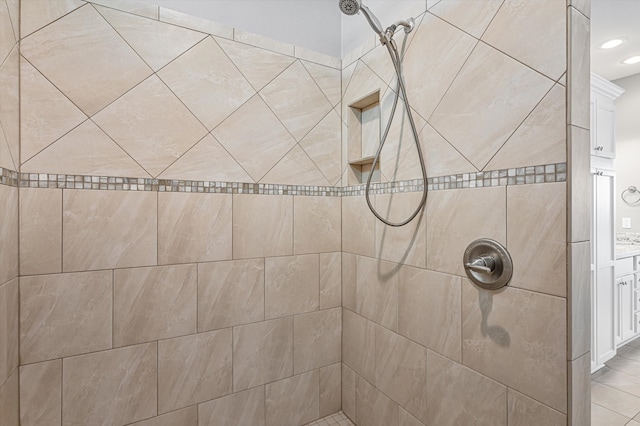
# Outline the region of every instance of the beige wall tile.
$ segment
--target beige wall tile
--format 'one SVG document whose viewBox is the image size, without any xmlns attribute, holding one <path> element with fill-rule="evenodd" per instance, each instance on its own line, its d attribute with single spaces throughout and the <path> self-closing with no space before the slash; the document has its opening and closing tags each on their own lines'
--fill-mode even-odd
<svg viewBox="0 0 640 426">
<path fill-rule="evenodd" d="M 332 253 L 320 253 L 320 309 L 326 309 L 341 306 L 341 301 L 342 283 L 341 279 L 342 267 L 342 256 L 340 252 Z"/>
<path fill-rule="evenodd" d="M 568 124 L 574 125 L 586 129 L 590 129 L 590 20 L 573 8 L 569 8 L 568 18 L 569 24 L 568 38 L 569 38 L 568 66 L 567 73 L 568 113 Z"/>
<path fill-rule="evenodd" d="M 3 200 L 0 206 L 0 250 L 3 254 L 0 258 L 0 285 L 5 283 L 18 276 L 18 189 L 8 186 L 0 185 L 0 200 Z"/>
<path fill-rule="evenodd" d="M 209 21 L 205 19 L 199 18 L 162 7 L 159 7 L 159 19 L 160 21 L 206 33 L 230 39 L 233 39 L 233 28 L 231 27 Z"/>
<path fill-rule="evenodd" d="M 151 417 L 156 415 L 157 399 L 157 342 L 134 346 L 63 359 L 63 425 L 67 426 L 79 424 L 125 424 Z"/>
<path fill-rule="evenodd" d="M 570 394 L 568 415 L 569 419 L 568 425 L 589 425 L 591 418 L 591 409 L 590 411 L 591 395 L 590 364 L 590 353 L 587 353 L 577 359 L 568 363 L 569 374 Z"/>
<path fill-rule="evenodd" d="M 295 46 L 294 50 L 296 57 L 317 64 L 331 68 L 337 70 L 341 69 L 341 60 L 340 58 L 328 55 L 315 51 L 298 46 Z"/>
<path fill-rule="evenodd" d="M 482 36 L 482 40 L 487 43 L 556 81 L 566 71 L 566 3 L 562 1 L 550 0 L 538 1 L 534 3 L 527 2 L 523 3 L 517 0 L 507 0 L 503 4 L 487 30 Z"/>
<path fill-rule="evenodd" d="M 443 21 L 432 15 L 427 14 L 422 21 L 406 54 L 404 65 L 409 98 L 412 102 L 412 106 L 423 118 L 429 118 L 453 81 L 476 44 L 477 40 L 455 27 Z M 438 58 L 438 61 L 425 61 L 424 58 Z M 424 75 L 431 75 L 430 79 L 425 79 Z"/>
<path fill-rule="evenodd" d="M 358 424 L 372 426 L 398 426 L 398 405 L 362 378 L 357 377 L 356 382 L 356 420 Z"/>
<path fill-rule="evenodd" d="M 341 384 L 342 402 L 342 410 L 350 419 L 355 420 L 355 403 L 356 373 L 350 368 L 346 364 L 342 363 L 342 380 Z"/>
<path fill-rule="evenodd" d="M 265 396 L 266 394 L 266 426 L 295 426 L 308 423 L 319 418 L 319 382 L 318 369 L 310 372 L 302 374 L 266 385 Z"/>
<path fill-rule="evenodd" d="M 161 341 L 158 344 L 158 413 L 163 413 L 230 394 L 232 390 L 232 333 L 231 329 L 216 331 Z"/>
<path fill-rule="evenodd" d="M 294 374 L 297 374 L 333 364 L 341 361 L 341 340 L 342 334 L 341 307 L 317 312 L 294 316 Z"/>
<path fill-rule="evenodd" d="M 343 251 L 360 255 L 373 257 L 375 252 L 375 218 L 369 209 L 364 198 L 360 196 L 355 196 L 351 197 L 342 197 L 342 222 L 343 226 L 342 241 L 342 247 Z"/>
<path fill-rule="evenodd" d="M 507 188 L 507 248 L 513 260 L 513 274 L 510 286 L 546 293 L 563 297 L 567 295 L 566 272 L 566 183 L 511 186 Z"/>
<path fill-rule="evenodd" d="M 141 268 L 118 270 L 114 271 L 113 343 L 116 347 L 175 337 L 196 332 L 197 311 L 197 265 L 175 265 L 177 266 Z"/>
<path fill-rule="evenodd" d="M 334 110 L 325 116 L 321 122 L 315 127 L 300 141 L 300 145 L 327 179 L 330 185 L 338 185 L 341 175 L 341 157 L 342 133 L 341 128 L 342 124 L 340 118 L 339 113 Z"/>
<path fill-rule="evenodd" d="M 84 6 L 23 40 L 21 44 L 21 53 L 56 86 L 88 115 L 94 114 L 148 76 L 153 72 L 148 67 L 102 17 L 90 6 Z"/>
<path fill-rule="evenodd" d="M 559 426 L 567 425 L 567 416 L 548 407 L 511 389 L 508 389 L 508 411 L 509 425 L 518 426 L 534 426 L 538 425 Z"/>
<path fill-rule="evenodd" d="M 166 264 L 200 262 L 232 259 L 232 195 L 227 194 L 158 193 L 158 264 Z"/>
<path fill-rule="evenodd" d="M 552 87 L 554 82 L 486 44 L 479 43 L 474 50 L 430 119 L 430 124 L 479 169 L 483 169 L 492 157 Z M 481 85 L 475 83 L 480 80 L 486 83 Z M 495 123 L 491 127 L 486 124 Z"/>
<path fill-rule="evenodd" d="M 255 90 L 238 70 L 217 43 L 211 37 L 207 38 L 189 50 L 158 73 L 160 77 L 193 113 L 209 130 L 213 129 L 255 94 Z M 217 67 L 211 67 L 210 63 L 216 63 Z"/>
<path fill-rule="evenodd" d="M 22 275 L 43 274 L 61 272 L 62 266 L 62 190 L 47 189 L 22 188 L 20 199 L 20 270 Z"/>
<path fill-rule="evenodd" d="M 292 64 L 295 60 L 293 57 L 280 54 L 262 48 L 258 48 L 234 41 L 215 38 L 216 41 L 255 89 L 260 90 L 264 87 Z"/>
<path fill-rule="evenodd" d="M 20 68 L 21 82 L 20 95 L 21 117 L 21 163 L 23 163 L 44 148 L 84 121 L 87 117 L 65 96 L 25 59 L 21 58 Z M 55 3 L 49 2 L 45 3 L 32 1 L 22 2 L 23 6 L 29 5 L 33 7 L 39 5 L 44 8 Z"/>
<path fill-rule="evenodd" d="M 356 311 L 356 295 L 357 273 L 357 256 L 342 252 L 342 306 L 354 312 Z"/>
<path fill-rule="evenodd" d="M 405 409 L 427 424 L 427 349 L 405 338 L 382 327 L 376 326 L 376 383 L 379 389 Z"/>
<path fill-rule="evenodd" d="M 568 0 L 568 4 L 569 4 L 574 7 L 584 15 L 589 18 L 590 18 L 591 14 L 591 0 Z"/>
<path fill-rule="evenodd" d="M 20 367 L 20 415 L 21 425 L 25 426 L 48 425 L 61 425 L 62 413 L 62 360 L 56 360 L 35 364 L 28 365 Z"/>
<path fill-rule="evenodd" d="M 589 241 L 591 229 L 591 215 L 584 212 L 591 212 L 592 193 L 591 174 L 590 170 L 591 150 L 590 131 L 574 126 L 568 126 L 568 176 L 567 195 L 568 201 L 567 205 L 569 210 L 568 221 L 568 241 L 573 242 Z"/>
<path fill-rule="evenodd" d="M 291 376 L 293 372 L 293 318 L 282 318 L 249 325 L 234 327 L 233 332 L 233 388 L 235 392 L 278 380 Z"/>
<path fill-rule="evenodd" d="M 0 96 L 3 100 L 0 110 L 0 118 L 6 138 L 6 143 L 11 159 L 2 159 L 1 164 L 13 165 L 10 169 L 16 169 L 19 163 L 20 127 L 20 104 L 19 93 L 20 55 L 17 43 L 11 51 L 8 56 L 0 66 Z"/>
<path fill-rule="evenodd" d="M 265 258 L 265 317 L 269 319 L 319 310 L 319 255 L 302 255 L 299 256 Z"/>
<path fill-rule="evenodd" d="M 428 124 L 426 124 L 419 135 L 427 172 L 429 176 L 443 176 L 464 173 L 475 172 L 478 170 L 465 158 L 446 140 Z M 418 173 L 414 172 L 414 176 L 420 176 Z"/>
<path fill-rule="evenodd" d="M 265 390 L 263 385 L 255 388 L 211 401 L 204 403 L 198 405 L 198 426 L 265 426 Z"/>
<path fill-rule="evenodd" d="M 401 407 L 399 407 L 398 426 L 424 426 L 423 423 L 422 423 L 406 411 Z"/>
<path fill-rule="evenodd" d="M 568 283 L 570 301 L 568 305 L 569 310 L 568 315 L 568 331 L 569 359 L 575 359 L 582 355 L 590 350 L 591 342 L 591 247 L 589 242 L 568 244 L 568 264 L 569 268 Z"/>
<path fill-rule="evenodd" d="M 21 171 L 37 173 L 44 171 L 59 174 L 72 174 L 102 176 L 120 176 L 149 178 L 150 174 L 137 163 L 120 147 L 99 128 L 93 121 L 87 120 L 23 164 Z"/>
<path fill-rule="evenodd" d="M 562 85 L 556 84 L 536 107 L 488 164 L 486 169 L 495 170 L 546 164 L 562 163 L 566 161 L 567 144 L 566 123 L 566 90 Z"/>
<path fill-rule="evenodd" d="M 506 240 L 506 187 L 493 187 L 492 188 L 447 190 L 431 192 L 427 205 L 427 247 L 437 247 L 438 250 L 427 250 L 427 267 L 433 270 L 458 275 L 465 276 L 464 268 L 461 259 L 466 248 L 470 243 L 479 238 L 489 238 L 505 244 Z"/>
<path fill-rule="evenodd" d="M 293 185 L 324 186 L 330 186 L 329 182 L 314 163 L 305 151 L 297 144 L 260 180 L 260 183 L 282 184 Z"/>
<path fill-rule="evenodd" d="M 312 60 L 316 58 L 310 58 L 309 61 L 302 61 L 303 65 L 318 85 L 331 104 L 335 106 L 341 101 L 341 66 L 333 67 L 326 63 L 324 64 L 320 61 Z M 297 51 L 295 56 L 299 57 L 304 56 Z"/>
<path fill-rule="evenodd" d="M 157 194 L 151 192 L 96 191 L 67 190 L 63 192 L 63 271 L 78 271 L 95 269 L 150 266 L 157 264 Z"/>
<path fill-rule="evenodd" d="M 347 117 L 347 113 L 350 107 L 348 106 L 375 92 L 380 90 L 381 94 L 388 88 L 387 84 L 383 81 L 367 66 L 362 61 L 358 61 L 352 75 L 347 84 L 343 89 L 344 90 L 342 106 L 342 117 Z"/>
<path fill-rule="evenodd" d="M 423 209 L 409 224 L 401 227 L 391 227 L 378 220 L 375 221 L 376 257 L 390 261 L 420 267 L 426 267 L 426 220 Z M 375 205 L 378 212 L 385 219 L 397 223 L 408 219 L 414 212 L 419 205 L 423 194 L 419 192 L 414 193 L 407 193 L 385 194 L 375 196 Z"/>
<path fill-rule="evenodd" d="M 375 382 L 375 324 L 360 316 L 348 310 L 343 309 L 343 330 L 342 353 L 342 360 L 348 367 L 371 382 Z"/>
<path fill-rule="evenodd" d="M 339 362 L 330 366 L 321 368 L 319 370 L 319 406 L 320 410 L 319 417 L 321 418 L 337 412 L 341 410 L 342 401 L 341 388 L 341 363 Z"/>
<path fill-rule="evenodd" d="M 264 320 L 264 259 L 251 259 L 223 262 L 198 264 L 198 331 L 205 331 L 256 322 Z"/>
<path fill-rule="evenodd" d="M 261 180 L 269 170 L 279 162 L 295 145 L 296 141 L 260 97 L 256 95 L 239 108 L 211 133 L 246 171 L 256 182 Z M 255 155 L 256 146 L 260 146 L 260 155 Z M 246 122 L 251 122 L 252 126 L 247 126 Z"/>
<path fill-rule="evenodd" d="M 429 352 L 427 370 L 428 420 L 427 424 L 442 425 L 460 425 L 467 424 L 493 426 L 507 425 L 507 406 L 506 387 L 479 374 L 474 371 L 432 352 Z M 459 409 L 464 406 L 464 410 Z"/>
<path fill-rule="evenodd" d="M 92 118 L 98 125 L 152 176 L 156 177 L 207 134 L 207 130 L 164 83 L 154 74 L 108 106 Z"/>
<path fill-rule="evenodd" d="M 18 279 L 16 278 L 11 281 L 1 286 L 0 287 L 0 384 L 5 382 L 7 379 L 18 366 L 19 362 L 19 292 Z"/>
<path fill-rule="evenodd" d="M 370 258 L 358 256 L 357 261 L 356 300 L 356 312 L 369 319 L 396 332 L 398 323 L 398 284 L 399 268 L 397 264 Z"/>
<path fill-rule="evenodd" d="M 509 287 L 497 292 L 482 291 L 466 280 L 463 282 L 462 301 L 462 332 L 463 364 L 498 381 L 559 411 L 565 413 L 567 409 L 566 320 L 566 299 Z"/>
<path fill-rule="evenodd" d="M 136 15 L 152 19 L 157 20 L 159 16 L 158 6 L 154 6 L 153 4 L 147 4 L 138 2 L 134 0 L 89 0 L 90 3 L 102 5 Z"/>
<path fill-rule="evenodd" d="M 21 364 L 30 363 L 102 350 L 111 348 L 112 340 L 112 285 L 113 279 L 111 271 L 92 272 L 24 277 L 20 281 L 20 354 Z"/>
<path fill-rule="evenodd" d="M 0 6 L 0 61 L 4 61 L 15 45 L 20 36 L 15 33 L 19 32 L 19 28 L 14 28 L 11 19 L 11 15 L 8 8 L 7 2 L 4 0 Z"/>
<path fill-rule="evenodd" d="M 315 82 L 300 62 L 296 61 L 275 79 L 259 92 L 261 96 L 298 142 L 314 127 L 319 123 L 332 108 L 332 106 L 320 90 Z"/>
<path fill-rule="evenodd" d="M 246 32 L 238 29 L 234 29 L 234 40 L 243 43 L 286 55 L 294 56 L 294 46 L 289 44 L 280 42 L 263 36 Z"/>
<path fill-rule="evenodd" d="M 341 199 L 338 197 L 294 197 L 294 254 L 301 254 L 339 251 L 341 247 Z"/>
<path fill-rule="evenodd" d="M 20 426 L 19 397 L 19 375 L 17 369 L 14 372 L 4 384 L 0 385 L 0 423 L 4 426 Z"/>
<path fill-rule="evenodd" d="M 431 349 L 453 360 L 460 362 L 462 358 L 461 347 L 461 278 L 411 267 L 404 267 L 400 270 L 398 297 L 398 332 L 402 335 Z"/>
<path fill-rule="evenodd" d="M 468 2 L 464 0 L 448 0 L 446 1 L 439 1 L 430 10 L 431 13 L 439 17 L 470 34 L 477 38 L 480 38 L 491 22 L 503 2 L 500 0 L 491 0 L 479 2 Z"/>
<path fill-rule="evenodd" d="M 132 425 L 143 426 L 174 426 L 178 425 L 183 426 L 198 426 L 198 410 L 196 405 L 176 411 L 136 423 Z"/>
<path fill-rule="evenodd" d="M 258 257 L 279 256 L 293 255 L 293 196 L 280 196 L 246 195 L 233 195 L 233 259 Z"/>
<path fill-rule="evenodd" d="M 205 34 L 187 29 L 179 26 L 165 24 L 156 20 L 141 17 L 111 9 L 97 6 L 99 12 L 155 72 L 173 60 L 200 41 L 205 38 Z"/>
</svg>

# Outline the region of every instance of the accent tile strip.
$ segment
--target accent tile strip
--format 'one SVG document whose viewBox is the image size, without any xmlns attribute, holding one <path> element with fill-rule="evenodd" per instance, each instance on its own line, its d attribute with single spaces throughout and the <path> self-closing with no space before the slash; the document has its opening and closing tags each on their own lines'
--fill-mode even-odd
<svg viewBox="0 0 640 426">
<path fill-rule="evenodd" d="M 174 180 L 142 178 L 112 177 L 57 174 L 17 173 L 13 171 L 0 168 L 1 174 L 0 184 L 28 188 L 42 188 L 135 191 L 203 193 L 244 194 L 312 196 L 326 196 L 335 197 L 364 195 L 365 184 L 343 187 L 295 185 L 209 181 Z M 535 184 L 554 182 L 565 182 L 567 178 L 567 163 L 554 164 L 460 174 L 428 178 L 427 189 L 431 191 L 454 189 Z M 421 179 L 372 184 L 371 193 L 376 194 L 423 191 L 423 183 Z"/>
</svg>

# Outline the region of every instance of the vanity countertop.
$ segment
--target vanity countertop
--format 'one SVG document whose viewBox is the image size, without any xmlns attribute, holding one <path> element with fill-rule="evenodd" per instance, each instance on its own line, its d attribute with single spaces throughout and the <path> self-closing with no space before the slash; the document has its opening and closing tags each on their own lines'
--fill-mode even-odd
<svg viewBox="0 0 640 426">
<path fill-rule="evenodd" d="M 640 244 L 636 244 L 624 243 L 616 242 L 616 259 L 620 259 L 629 257 L 637 255 L 640 255 Z"/>
</svg>

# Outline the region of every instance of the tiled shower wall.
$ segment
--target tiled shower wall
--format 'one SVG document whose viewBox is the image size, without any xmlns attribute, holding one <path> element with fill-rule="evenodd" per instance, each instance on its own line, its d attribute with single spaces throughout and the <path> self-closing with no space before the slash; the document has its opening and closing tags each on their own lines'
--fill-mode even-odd
<svg viewBox="0 0 640 426">
<path fill-rule="evenodd" d="M 19 326 L 18 245 L 18 200 L 17 175 L 19 152 L 19 2 L 15 0 L 0 0 L 0 7 L 0 425 L 17 425 L 19 421 L 19 372 L 18 368 L 19 356 Z"/>
<path fill-rule="evenodd" d="M 341 403 L 341 198 L 331 195 L 341 174 L 340 61 L 156 7 L 118 1 L 22 1 L 23 20 L 20 64 L 22 131 L 20 210 L 20 387 L 22 425 L 166 424 L 171 425 L 298 425 L 338 411 Z"/>
<path fill-rule="evenodd" d="M 574 295 L 567 276 L 567 206 L 567 112 L 588 110 L 588 85 L 582 81 L 589 28 L 582 25 L 584 1 L 580 9 L 556 0 L 530 2 L 513 0 L 465 2 L 445 0 L 430 3 L 416 30 L 404 42 L 406 81 L 430 179 L 427 206 L 422 215 L 404 228 L 390 228 L 373 219 L 362 196 L 343 197 L 343 341 L 342 410 L 361 426 L 589 424 L 589 410 L 583 406 L 589 391 L 580 385 L 589 372 L 573 361 L 589 350 L 588 302 L 568 308 L 572 301 L 584 302 L 584 292 Z M 364 48 L 343 60 L 343 116 L 350 114 L 349 105 L 378 90 L 382 111 L 388 111 L 396 85 L 385 47 Z M 513 258 L 514 275 L 509 286 L 498 291 L 482 291 L 467 279 L 461 262 L 466 245 L 482 236 L 504 243 Z M 390 146 L 382 152 L 377 178 L 383 182 L 421 178 L 407 119 L 391 127 Z M 384 217 L 397 221 L 409 215 L 420 201 L 420 192 L 398 192 L 373 195 L 373 203 Z M 358 171 L 343 160 L 343 184 L 358 180 Z M 588 264 L 588 257 L 580 256 L 571 267 L 575 271 Z M 574 44 L 567 62 L 567 28 Z M 349 121 L 344 124 L 343 144 L 349 144 Z M 571 176 L 574 189 L 589 184 Z M 567 91 L 568 61 L 572 90 Z M 343 159 L 350 154 L 347 146 L 343 147 Z M 568 330 L 568 314 L 574 318 Z"/>
</svg>

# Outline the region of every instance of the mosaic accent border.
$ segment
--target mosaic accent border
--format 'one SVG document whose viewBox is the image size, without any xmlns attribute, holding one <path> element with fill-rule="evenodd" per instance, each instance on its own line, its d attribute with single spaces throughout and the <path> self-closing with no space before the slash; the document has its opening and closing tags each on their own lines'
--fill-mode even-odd
<svg viewBox="0 0 640 426">
<path fill-rule="evenodd" d="M 174 180 L 138 178 L 53 174 L 20 173 L 0 168 L 2 172 L 0 184 L 25 188 L 39 188 L 132 191 L 203 193 L 313 196 L 326 196 L 335 197 L 364 195 L 365 184 L 343 187 L 249 183 L 209 181 Z M 428 178 L 427 185 L 428 191 L 534 184 L 554 182 L 565 182 L 567 178 L 567 163 L 553 164 L 480 172 L 460 174 Z M 371 194 L 378 194 L 408 192 L 420 192 L 425 187 L 421 179 L 410 180 L 385 183 L 374 183 L 371 187 Z"/>
</svg>

